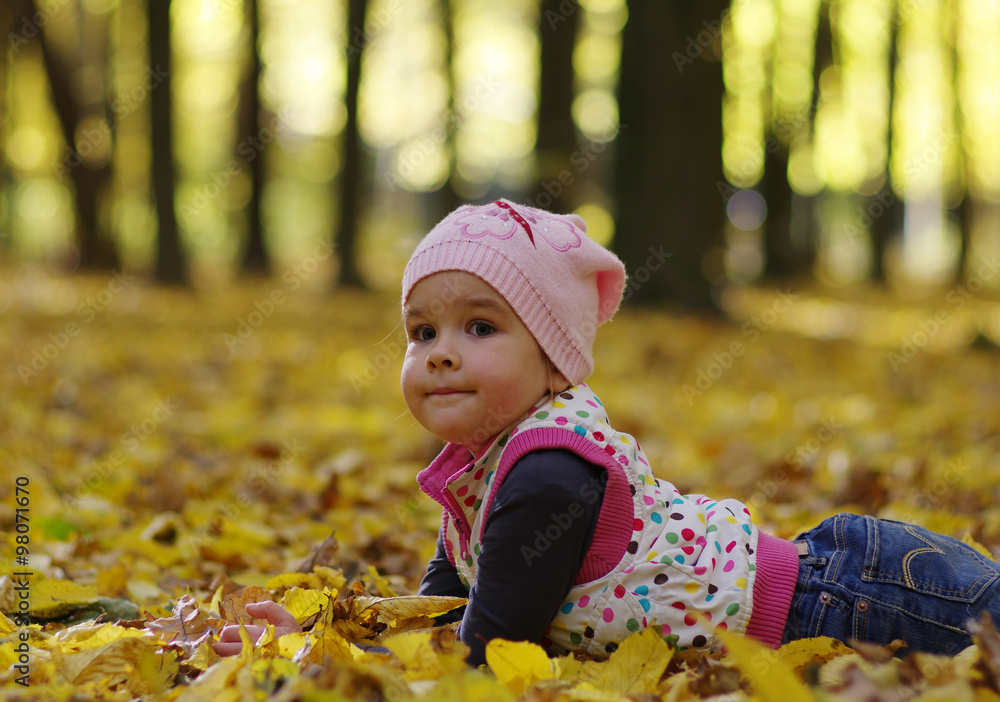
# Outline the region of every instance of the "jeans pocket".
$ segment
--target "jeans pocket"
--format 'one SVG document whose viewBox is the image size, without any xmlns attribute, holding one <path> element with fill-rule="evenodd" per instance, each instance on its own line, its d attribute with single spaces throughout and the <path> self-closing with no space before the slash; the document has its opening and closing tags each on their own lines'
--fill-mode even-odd
<svg viewBox="0 0 1000 702">
<path fill-rule="evenodd" d="M 998 578 L 997 566 L 970 547 L 955 539 L 937 534 L 918 526 L 885 520 L 869 518 L 867 550 L 862 578 L 865 582 L 895 584 L 916 592 L 927 594 L 954 601 L 972 603 Z"/>
</svg>

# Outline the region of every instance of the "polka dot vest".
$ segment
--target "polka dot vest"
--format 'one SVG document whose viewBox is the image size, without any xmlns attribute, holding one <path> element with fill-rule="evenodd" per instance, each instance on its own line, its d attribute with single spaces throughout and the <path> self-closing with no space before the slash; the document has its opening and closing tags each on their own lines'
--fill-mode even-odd
<svg viewBox="0 0 1000 702">
<path fill-rule="evenodd" d="M 532 409 L 520 423 L 497 436 L 479 458 L 468 463 L 469 453 L 462 447 L 450 445 L 418 477 L 421 487 L 443 505 L 445 546 L 465 585 L 475 584 L 481 535 L 494 495 L 511 467 L 528 451 L 546 448 L 566 448 L 606 470 L 605 491 L 592 543 L 572 587 L 541 642 L 554 654 L 572 650 L 603 651 L 629 634 L 655 623 L 682 647 L 717 647 L 716 627 L 743 634 L 750 617 L 758 534 L 744 505 L 734 499 L 717 501 L 702 495 L 683 495 L 671 484 L 655 477 L 636 439 L 613 429 L 598 397 L 583 383 Z M 558 548 L 558 535 L 572 515 L 553 515 L 552 523 L 532 545 L 517 545 L 529 563 L 549 548 Z M 582 485 L 580 499 L 598 498 L 593 486 Z"/>
</svg>

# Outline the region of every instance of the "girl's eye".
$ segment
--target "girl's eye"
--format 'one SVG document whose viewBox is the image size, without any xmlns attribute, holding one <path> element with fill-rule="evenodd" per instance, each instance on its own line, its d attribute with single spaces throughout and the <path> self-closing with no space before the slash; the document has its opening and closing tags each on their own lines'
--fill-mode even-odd
<svg viewBox="0 0 1000 702">
<path fill-rule="evenodd" d="M 426 325 L 418 326 L 409 333 L 412 340 L 419 341 L 427 341 L 435 338 L 436 334 L 433 328 Z"/>
<path fill-rule="evenodd" d="M 495 329 L 492 324 L 482 321 L 478 321 L 471 324 L 470 330 L 473 335 L 483 337 L 490 335 Z"/>
</svg>

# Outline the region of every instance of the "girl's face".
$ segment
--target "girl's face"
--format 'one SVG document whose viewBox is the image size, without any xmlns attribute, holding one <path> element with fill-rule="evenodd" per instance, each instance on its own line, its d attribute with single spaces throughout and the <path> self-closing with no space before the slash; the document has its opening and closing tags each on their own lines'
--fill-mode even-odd
<svg viewBox="0 0 1000 702">
<path fill-rule="evenodd" d="M 558 371 L 550 371 L 547 359 L 530 333 L 501 295 L 477 276 L 460 271 L 446 271 L 427 276 L 414 286 L 405 307 L 403 317 L 409 340 L 401 377 L 403 395 L 411 412 L 421 425 L 445 441 L 467 446 L 477 457 L 492 437 L 518 420 L 550 389 L 550 379 L 560 391 L 569 384 Z"/>
</svg>

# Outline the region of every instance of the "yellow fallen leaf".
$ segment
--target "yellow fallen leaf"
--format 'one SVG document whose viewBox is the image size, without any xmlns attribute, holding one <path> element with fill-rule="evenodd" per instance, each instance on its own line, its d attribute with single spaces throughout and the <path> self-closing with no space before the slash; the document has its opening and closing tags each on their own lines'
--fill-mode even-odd
<svg viewBox="0 0 1000 702">
<path fill-rule="evenodd" d="M 246 612 L 246 604 L 272 600 L 271 594 L 256 586 L 250 586 L 245 589 L 240 597 L 230 594 L 222 598 L 219 614 L 228 623 L 237 623 L 263 625 L 267 623 L 267 619 L 256 618 Z"/>
<path fill-rule="evenodd" d="M 300 624 L 317 614 L 337 598 L 337 592 L 325 588 L 321 589 L 294 587 L 285 591 L 282 602 L 283 608 L 293 615 Z"/>
<path fill-rule="evenodd" d="M 302 573 L 294 572 L 280 574 L 269 579 L 266 583 L 264 589 L 269 590 L 286 590 L 295 587 L 302 589 L 309 589 L 318 590 L 323 588 L 323 582 L 319 575 L 312 573 Z"/>
<path fill-rule="evenodd" d="M 486 645 L 486 660 L 497 679 L 515 695 L 519 695 L 529 686 L 541 680 L 552 679 L 556 677 L 553 664 L 542 647 L 530 642 L 514 642 L 501 639 L 493 639 Z"/>
<path fill-rule="evenodd" d="M 235 678 L 239 670 L 246 664 L 241 656 L 232 656 L 220 659 L 199 676 L 178 695 L 175 702 L 226 702 L 238 700 L 239 696 L 234 684 Z"/>
<path fill-rule="evenodd" d="M 18 627 L 15 624 L 13 620 L 9 618 L 0 611 L 0 637 L 10 634 L 16 631 Z"/>
<path fill-rule="evenodd" d="M 775 651 L 752 639 L 728 632 L 717 632 L 728 650 L 728 655 L 739 670 L 750 678 L 753 683 L 756 694 L 763 702 L 814 702 L 814 697 L 807 687 L 801 683 L 792 670 Z"/>
<path fill-rule="evenodd" d="M 129 593 L 128 590 L 130 575 L 127 569 L 121 564 L 117 563 L 108 568 L 99 570 L 97 574 L 97 591 L 99 595 L 110 598 L 127 597 Z"/>
<path fill-rule="evenodd" d="M 588 667 L 581 677 L 585 679 L 593 676 L 597 679 L 586 680 L 601 689 L 626 694 L 655 693 L 661 677 L 672 657 L 673 651 L 666 643 L 654 628 L 650 627 L 627 637 L 611 655 L 606 663 Z"/>
<path fill-rule="evenodd" d="M 343 591 L 347 583 L 346 577 L 340 569 L 335 569 L 328 566 L 317 565 L 313 569 L 313 573 L 321 579 L 323 585 L 328 587 L 332 590 Z"/>
<path fill-rule="evenodd" d="M 433 693 L 425 699 L 431 700 L 474 700 L 478 702 L 515 702 L 516 696 L 492 677 L 474 671 L 460 676 L 449 676 L 441 679 L 434 688 Z"/>
<path fill-rule="evenodd" d="M 367 569 L 368 575 L 371 577 L 376 589 L 381 596 L 386 597 L 392 597 L 396 596 L 396 593 L 386 578 L 379 573 L 375 566 L 369 565 Z"/>
<path fill-rule="evenodd" d="M 385 638 L 381 644 L 394 653 L 401 663 L 407 680 L 434 680 L 451 673 L 463 672 L 468 668 L 464 660 L 468 653 L 468 648 L 451 633 L 439 629 L 409 632 Z"/>
<path fill-rule="evenodd" d="M 263 658 L 254 662 L 250 668 L 254 678 L 254 690 L 259 691 L 274 691 L 283 679 L 297 677 L 299 672 L 299 666 L 286 658 L 279 657 L 277 658 Z"/>
<path fill-rule="evenodd" d="M 569 694 L 571 699 L 575 702 L 631 702 L 636 698 L 612 691 L 600 689 L 589 683 L 584 682 L 579 684 L 572 689 Z"/>
<path fill-rule="evenodd" d="M 189 667 L 202 672 L 206 670 L 220 659 L 213 649 L 211 640 L 206 640 L 196 647 L 193 652 L 188 655 L 184 661 L 185 666 Z"/>
<path fill-rule="evenodd" d="M 295 633 L 287 634 L 278 638 L 279 655 L 292 660 L 303 649 L 307 641 L 306 633 L 296 632 Z"/>
<path fill-rule="evenodd" d="M 370 609 L 378 614 L 391 625 L 396 622 L 415 617 L 440 615 L 464 605 L 469 601 L 465 598 L 453 597 L 413 595 L 383 598 L 368 596 L 361 596 L 354 599 L 352 614 L 357 615 Z"/>
<path fill-rule="evenodd" d="M 132 682 L 128 687 L 134 691 L 140 691 L 144 694 L 162 695 L 170 686 L 179 671 L 179 651 L 171 649 L 165 649 L 152 654 L 140 655 L 135 666 L 139 679 Z"/>
<path fill-rule="evenodd" d="M 130 675 L 137 675 L 135 669 L 141 656 L 156 655 L 157 644 L 149 638 L 130 637 L 116 640 L 101 646 L 89 648 L 73 653 L 65 654 L 60 651 L 52 650 L 52 657 L 59 674 L 65 681 L 77 685 L 108 680 L 109 686 L 123 682 Z"/>
<path fill-rule="evenodd" d="M 110 623 L 99 623 L 92 621 L 88 621 L 63 630 L 54 635 L 45 645 L 52 650 L 56 648 L 64 654 L 102 647 L 121 639 L 149 636 L 143 629 L 136 629 L 120 627 Z"/>
<path fill-rule="evenodd" d="M 42 619 L 54 619 L 86 605 L 94 603 L 98 597 L 97 588 L 92 585 L 83 585 L 67 580 L 49 579 L 31 580 L 29 595 L 29 610 L 32 616 Z"/>
<path fill-rule="evenodd" d="M 783 660 L 786 665 L 793 670 L 798 671 L 804 666 L 811 663 L 821 664 L 839 656 L 851 654 L 853 650 L 841 641 L 828 637 L 816 637 L 792 641 L 782 646 L 776 651 L 776 655 Z"/>
<path fill-rule="evenodd" d="M 18 594 L 15 590 L 15 583 L 9 575 L 2 575 L 0 578 L 0 613 L 6 612 L 15 613 L 18 609 L 19 599 Z"/>
<path fill-rule="evenodd" d="M 350 642 L 334 628 L 328 627 L 319 627 L 307 634 L 307 644 L 292 658 L 297 663 L 303 660 L 320 665 L 329 666 L 332 662 L 354 660 Z M 279 640 L 278 644 L 279 650 L 281 645 Z"/>
</svg>

